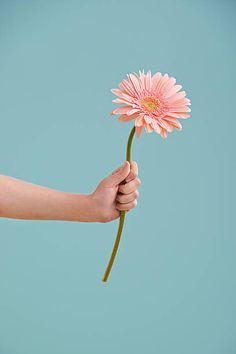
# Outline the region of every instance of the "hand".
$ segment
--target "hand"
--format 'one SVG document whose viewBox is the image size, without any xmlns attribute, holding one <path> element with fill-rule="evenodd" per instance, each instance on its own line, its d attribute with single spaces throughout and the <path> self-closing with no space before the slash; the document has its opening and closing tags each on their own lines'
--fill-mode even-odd
<svg viewBox="0 0 236 354">
<path fill-rule="evenodd" d="M 107 222 L 112 221 L 120 217 L 121 210 L 129 211 L 137 206 L 137 199 L 139 195 L 138 189 L 141 184 L 141 180 L 137 177 L 138 173 L 138 164 L 132 160 L 130 164 L 127 160 L 124 164 L 115 170 L 108 176 L 101 181 L 98 185 L 95 191 L 90 195 L 94 206 L 98 221 L 103 223 Z"/>
</svg>

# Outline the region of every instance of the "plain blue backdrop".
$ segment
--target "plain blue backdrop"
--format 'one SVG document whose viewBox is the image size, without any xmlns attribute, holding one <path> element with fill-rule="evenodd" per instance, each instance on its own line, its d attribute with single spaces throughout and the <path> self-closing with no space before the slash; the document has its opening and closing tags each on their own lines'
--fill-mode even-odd
<svg viewBox="0 0 236 354">
<path fill-rule="evenodd" d="M 142 69 L 162 72 L 174 76 L 192 101 L 191 119 L 183 121 L 183 132 L 172 132 L 165 141 L 156 134 L 142 133 L 141 137 L 133 141 L 133 158 L 139 164 L 139 176 L 142 182 L 137 208 L 128 214 L 117 258 L 108 283 L 101 281 L 114 242 L 118 221 L 100 224 L 0 219 L 0 354 L 144 354 L 236 354 L 236 328 L 235 153 L 236 5 L 235 1 L 140 0 L 62 1 L 0 0 L 0 172 L 35 183 L 70 192 L 91 193 L 100 181 L 124 161 L 127 138 L 134 122 L 118 123 L 116 117 L 110 117 L 109 112 L 117 106 L 112 101 L 115 97 L 110 91 L 130 72 Z"/>
</svg>

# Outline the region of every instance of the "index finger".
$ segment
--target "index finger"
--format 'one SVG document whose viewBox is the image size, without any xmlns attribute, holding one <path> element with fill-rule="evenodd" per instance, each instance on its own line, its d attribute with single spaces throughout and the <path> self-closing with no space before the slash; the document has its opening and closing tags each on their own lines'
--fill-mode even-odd
<svg viewBox="0 0 236 354">
<path fill-rule="evenodd" d="M 131 161 L 130 164 L 130 172 L 128 176 L 126 177 L 125 181 L 128 182 L 129 182 L 134 179 L 138 176 L 138 166 L 136 162 L 135 161 Z"/>
</svg>

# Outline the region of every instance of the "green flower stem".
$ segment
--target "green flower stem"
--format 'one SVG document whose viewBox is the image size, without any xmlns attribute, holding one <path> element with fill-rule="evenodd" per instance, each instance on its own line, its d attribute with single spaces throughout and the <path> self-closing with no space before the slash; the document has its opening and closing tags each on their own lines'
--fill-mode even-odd
<svg viewBox="0 0 236 354">
<path fill-rule="evenodd" d="M 114 261 L 119 245 L 119 244 L 121 237 L 125 219 L 126 211 L 121 211 L 121 212 L 117 234 L 110 259 L 103 277 L 102 281 L 105 282 L 106 282 L 108 278 Z M 131 148 L 133 137 L 135 133 L 135 126 L 134 126 L 131 131 L 128 139 L 126 153 L 126 160 L 130 162 L 131 162 Z"/>
</svg>

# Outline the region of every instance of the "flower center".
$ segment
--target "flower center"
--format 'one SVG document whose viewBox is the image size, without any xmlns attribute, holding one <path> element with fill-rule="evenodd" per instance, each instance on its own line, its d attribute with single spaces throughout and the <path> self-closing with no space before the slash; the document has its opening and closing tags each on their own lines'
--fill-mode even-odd
<svg viewBox="0 0 236 354">
<path fill-rule="evenodd" d="M 139 108 L 145 112 L 142 113 L 146 113 L 149 116 L 153 118 L 158 117 L 160 118 L 161 117 L 165 114 L 167 108 L 163 103 L 163 102 L 156 97 L 154 96 L 144 96 L 139 99 Z"/>
<path fill-rule="evenodd" d="M 141 98 L 140 102 L 142 107 L 149 112 L 154 112 L 160 105 L 160 101 L 156 98 L 151 96 L 148 96 Z"/>
</svg>

